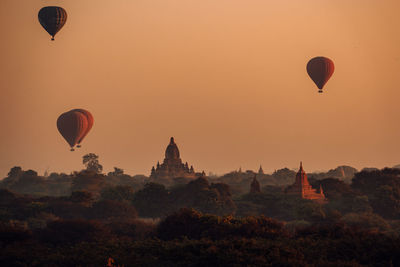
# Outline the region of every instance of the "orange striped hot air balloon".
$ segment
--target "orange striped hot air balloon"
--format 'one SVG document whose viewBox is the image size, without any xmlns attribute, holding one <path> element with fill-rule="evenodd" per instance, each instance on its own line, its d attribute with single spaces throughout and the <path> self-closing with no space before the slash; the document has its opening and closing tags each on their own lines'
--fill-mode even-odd
<svg viewBox="0 0 400 267">
<path fill-rule="evenodd" d="M 46 6 L 48 7 L 44 7 L 39 11 L 38 16 L 39 21 L 43 28 L 52 36 L 52 40 L 54 40 L 55 35 L 59 32 L 66 22 L 67 18 L 67 14 L 65 10 L 61 7 L 53 6 Z"/>
<path fill-rule="evenodd" d="M 77 111 L 71 110 L 60 115 L 57 120 L 57 126 L 58 130 L 70 146 L 72 151 L 74 151 L 74 147 L 79 141 L 83 139 L 89 124 L 86 116 L 82 113 Z"/>
<path fill-rule="evenodd" d="M 91 129 L 93 125 L 94 121 L 94 119 L 92 115 L 89 111 L 82 109 L 75 109 L 71 111 L 75 111 L 80 112 L 85 115 L 88 122 L 88 125 L 83 135 L 78 141 L 77 146 L 78 148 L 81 147 L 80 143 L 81 143 L 83 139 L 84 139 Z"/>
<path fill-rule="evenodd" d="M 334 71 L 334 65 L 333 61 L 328 58 L 324 57 L 315 57 L 310 60 L 307 65 L 307 70 L 308 74 L 310 77 L 312 79 L 319 89 L 318 93 L 320 93 L 324 92 L 322 90 L 324 86 L 330 78 L 332 75 Z"/>
</svg>

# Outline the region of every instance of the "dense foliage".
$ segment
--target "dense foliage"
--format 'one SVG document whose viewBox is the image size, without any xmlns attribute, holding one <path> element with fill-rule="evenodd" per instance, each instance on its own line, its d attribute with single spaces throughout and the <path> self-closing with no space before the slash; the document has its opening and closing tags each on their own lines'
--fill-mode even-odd
<svg viewBox="0 0 400 267">
<path fill-rule="evenodd" d="M 0 224 L 0 265 L 5 266 L 105 266 L 107 262 L 114 262 L 113 266 L 264 266 L 400 266 L 400 240 L 398 236 L 386 235 L 378 231 L 373 231 L 349 226 L 344 223 L 318 223 L 305 227 L 301 227 L 292 232 L 284 223 L 264 217 L 235 218 L 231 216 L 222 217 L 204 214 L 190 209 L 183 209 L 167 217 L 158 224 L 140 221 L 133 221 L 129 223 L 111 223 L 101 220 L 55 220 L 43 228 L 28 229 L 21 226 Z"/>
<path fill-rule="evenodd" d="M 400 169 L 364 170 L 355 174 L 351 184 L 345 179 L 328 177 L 324 174 L 315 175 L 309 180 L 314 188 L 322 187 L 328 199 L 327 203 L 318 203 L 284 194 L 285 181 L 293 176 L 293 171 L 286 169 L 278 170 L 272 175 L 257 175 L 263 186 L 260 193 L 249 193 L 250 185 L 254 172 L 233 172 L 222 177 L 207 178 L 203 177 L 191 180 L 177 179 L 161 184 L 142 176 L 131 177 L 118 168 L 106 175 L 87 163 L 87 169 L 70 175 L 53 173 L 44 177 L 31 170 L 25 171 L 18 167 L 12 168 L 7 177 L 0 182 L 0 266 L 106 266 L 160 266 L 391 266 L 400 266 Z M 354 172 L 349 167 L 343 166 L 329 172 L 338 175 Z M 246 182 L 248 190 L 243 193 L 242 187 Z M 231 194 L 231 186 L 236 187 L 236 194 Z M 92 157 L 94 165 L 99 164 L 96 157 Z"/>
</svg>

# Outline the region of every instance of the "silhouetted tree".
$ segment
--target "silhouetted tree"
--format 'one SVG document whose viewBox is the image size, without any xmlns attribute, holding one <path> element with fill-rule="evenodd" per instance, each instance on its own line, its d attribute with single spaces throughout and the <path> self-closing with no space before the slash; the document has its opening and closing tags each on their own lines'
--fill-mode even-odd
<svg viewBox="0 0 400 267">
<path fill-rule="evenodd" d="M 93 221 L 81 220 L 60 220 L 49 223 L 46 229 L 42 230 L 40 235 L 42 240 L 56 245 L 59 244 L 72 244 L 84 241 L 88 242 L 99 241 L 109 238 L 110 234 L 109 230 L 101 224 L 97 222 Z"/>
<path fill-rule="evenodd" d="M 86 170 L 91 171 L 98 173 L 101 173 L 103 169 L 103 167 L 99 162 L 98 157 L 99 159 L 99 156 L 93 153 L 90 153 L 83 156 L 83 163 L 86 167 Z"/>
<path fill-rule="evenodd" d="M 385 218 L 396 219 L 400 219 L 400 169 L 396 169 L 384 168 L 386 169 L 375 171 L 363 171 L 356 174 L 353 180 L 352 188 L 357 191 L 368 196 L 368 199 L 374 211 Z"/>
<path fill-rule="evenodd" d="M 372 200 L 372 204 L 376 212 L 386 218 L 396 219 L 400 219 L 400 186 L 395 186 L 383 185 L 378 187 L 372 196 L 371 195 Z"/>
<path fill-rule="evenodd" d="M 1 183 L 1 187 L 9 189 L 15 192 L 26 194 L 42 195 L 46 195 L 48 193 L 48 189 L 45 177 L 38 176 L 37 172 L 32 170 L 23 171 L 20 167 L 14 167 L 9 171 L 9 176 L 4 179 Z"/>
<path fill-rule="evenodd" d="M 17 166 L 16 166 L 12 168 L 11 168 L 8 174 L 8 177 L 15 177 L 21 174 L 23 173 L 21 172 L 23 172 L 21 167 Z"/>
<path fill-rule="evenodd" d="M 321 185 L 322 187 L 325 195 L 329 200 L 333 200 L 341 198 L 343 195 L 354 194 L 353 190 L 352 190 L 351 186 L 340 180 L 336 178 L 325 178 L 327 179 L 317 180 L 310 180 L 311 185 L 315 188 L 320 188 Z"/>
<path fill-rule="evenodd" d="M 99 219 L 120 220 L 118 221 L 133 219 L 137 217 L 137 212 L 135 208 L 131 205 L 127 203 L 113 200 L 101 200 L 101 201 L 94 203 L 90 210 L 90 214 L 91 218 L 95 219 Z"/>
<path fill-rule="evenodd" d="M 124 175 L 124 170 L 120 168 L 116 167 L 114 167 L 114 171 L 113 172 L 109 172 L 108 175 L 109 176 L 119 176 Z"/>
<path fill-rule="evenodd" d="M 94 200 L 93 194 L 89 192 L 85 191 L 75 191 L 71 193 L 70 200 L 73 202 L 81 203 L 82 205 L 87 206 L 91 205 L 91 204 Z"/>
<path fill-rule="evenodd" d="M 173 204 L 175 210 L 186 207 L 187 208 L 193 208 L 202 212 L 221 215 L 232 214 L 236 210 L 236 206 L 232 200 L 228 185 L 220 183 L 210 185 L 208 181 L 205 177 L 201 177 L 192 181 L 185 186 L 174 189 L 170 194 L 170 198 Z"/>
<path fill-rule="evenodd" d="M 147 183 L 142 190 L 140 190 L 134 194 L 132 203 L 138 211 L 140 217 L 150 217 L 154 218 L 159 217 L 169 212 L 171 208 L 170 209 L 169 193 L 164 185 L 153 183 Z"/>
<path fill-rule="evenodd" d="M 134 195 L 135 191 L 133 187 L 129 186 L 119 185 L 120 186 L 110 187 L 106 187 L 101 193 L 101 199 L 106 200 L 129 201 L 130 202 L 134 199 Z"/>
<path fill-rule="evenodd" d="M 100 193 L 105 186 L 107 185 L 106 183 L 105 176 L 96 172 L 92 171 L 82 171 L 78 173 L 75 173 L 72 184 L 72 191 L 86 191 L 92 193 L 95 197 L 100 195 Z"/>
<path fill-rule="evenodd" d="M 294 181 L 296 176 L 296 172 L 291 170 L 287 168 L 283 168 L 276 171 L 272 174 L 272 176 L 275 180 L 277 185 L 283 185 L 292 184 Z"/>
<path fill-rule="evenodd" d="M 272 219 L 263 216 L 253 217 L 248 217 L 239 219 L 232 216 L 220 217 L 215 215 L 203 214 L 193 209 L 184 208 L 176 212 L 175 212 L 161 221 L 158 227 L 158 234 L 160 238 L 168 240 L 185 237 L 193 239 L 209 238 L 213 240 L 236 237 L 247 238 L 252 238 L 256 237 L 269 239 L 287 236 L 288 234 L 284 228 L 282 223 Z"/>
</svg>

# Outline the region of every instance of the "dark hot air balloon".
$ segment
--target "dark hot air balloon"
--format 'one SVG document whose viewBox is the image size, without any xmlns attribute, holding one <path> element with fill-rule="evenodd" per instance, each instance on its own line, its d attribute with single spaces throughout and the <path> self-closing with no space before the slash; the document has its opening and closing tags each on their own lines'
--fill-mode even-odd
<svg viewBox="0 0 400 267">
<path fill-rule="evenodd" d="M 81 113 L 85 115 L 88 122 L 88 125 L 85 131 L 85 132 L 82 137 L 78 140 L 77 145 L 78 148 L 82 146 L 80 144 L 87 134 L 88 134 L 92 127 L 94 122 L 94 119 L 92 115 L 89 111 L 82 109 L 75 109 L 71 111 L 76 111 Z"/>
<path fill-rule="evenodd" d="M 308 74 L 310 77 L 312 79 L 319 89 L 319 93 L 320 93 L 324 92 L 322 90 L 324 86 L 330 78 L 332 75 L 334 71 L 334 65 L 333 61 L 328 58 L 324 57 L 315 57 L 310 60 L 307 65 L 307 70 Z"/>
<path fill-rule="evenodd" d="M 54 37 L 57 33 L 64 25 L 67 19 L 67 14 L 65 10 L 63 8 L 55 6 L 46 6 L 48 7 L 44 7 L 39 11 L 38 16 L 39 21 L 43 28 L 52 36 L 52 40 L 54 40 Z"/>
<path fill-rule="evenodd" d="M 70 146 L 72 151 L 74 151 L 73 147 L 82 139 L 86 132 L 88 125 L 88 121 L 86 116 L 82 113 L 77 111 L 72 110 L 65 113 L 61 114 L 57 120 L 57 127 L 59 131 L 64 138 Z"/>
</svg>

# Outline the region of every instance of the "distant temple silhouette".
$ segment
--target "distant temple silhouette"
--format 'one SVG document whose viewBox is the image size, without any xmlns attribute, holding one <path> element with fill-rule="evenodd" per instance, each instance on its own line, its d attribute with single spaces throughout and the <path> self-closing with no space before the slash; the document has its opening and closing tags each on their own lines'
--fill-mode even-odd
<svg viewBox="0 0 400 267">
<path fill-rule="evenodd" d="M 258 172 L 258 174 L 263 175 L 261 174 L 265 174 L 264 173 L 262 166 L 260 165 Z"/>
<path fill-rule="evenodd" d="M 179 150 L 177 146 L 174 141 L 174 137 L 171 137 L 170 142 L 166 149 L 165 158 L 162 164 L 158 162 L 156 167 L 152 167 L 150 178 L 156 179 L 181 178 L 194 178 L 204 176 L 204 172 L 202 173 L 196 173 L 192 165 L 189 169 L 187 161 L 184 165 L 181 159 Z"/>
<path fill-rule="evenodd" d="M 308 180 L 307 175 L 303 169 L 302 162 L 300 162 L 300 168 L 297 174 L 296 175 L 296 179 L 294 184 L 290 186 L 285 190 L 287 194 L 295 195 L 300 197 L 304 199 L 307 199 L 319 201 L 325 201 L 326 199 L 321 186 L 320 187 L 319 193 L 310 185 Z"/>
<path fill-rule="evenodd" d="M 255 174 L 252 182 L 250 186 L 250 194 L 254 194 L 259 193 L 261 192 L 260 185 L 256 177 L 257 175 Z"/>
</svg>

